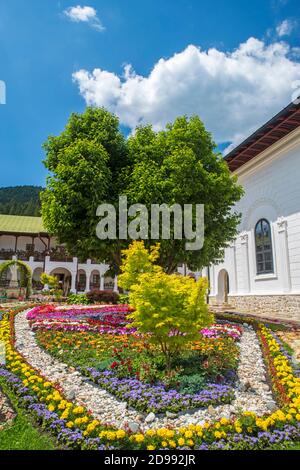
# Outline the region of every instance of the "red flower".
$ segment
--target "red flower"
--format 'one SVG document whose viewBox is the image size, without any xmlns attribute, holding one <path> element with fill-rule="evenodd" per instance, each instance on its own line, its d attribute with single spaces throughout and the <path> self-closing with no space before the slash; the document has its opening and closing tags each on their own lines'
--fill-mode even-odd
<svg viewBox="0 0 300 470">
<path fill-rule="evenodd" d="M 114 361 L 111 365 L 110 367 L 113 369 L 117 367 L 118 367 L 119 363 L 118 365 L 118 362 Z"/>
</svg>

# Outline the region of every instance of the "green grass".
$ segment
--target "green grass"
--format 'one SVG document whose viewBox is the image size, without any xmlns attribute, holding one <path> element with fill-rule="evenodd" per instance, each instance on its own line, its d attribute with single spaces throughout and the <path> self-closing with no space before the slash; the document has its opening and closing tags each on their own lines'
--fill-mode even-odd
<svg viewBox="0 0 300 470">
<path fill-rule="evenodd" d="M 261 322 L 264 323 L 266 327 L 273 331 L 275 334 L 278 331 L 289 331 L 289 329 L 286 325 L 282 324 L 273 323 L 267 322 Z"/>
<path fill-rule="evenodd" d="M 10 427 L 0 432 L 0 450 L 55 450 L 55 446 L 47 436 L 40 434 L 38 430 L 32 425 L 27 417 L 23 413 L 18 413 L 18 415 Z"/>
<path fill-rule="evenodd" d="M 280 338 L 281 343 L 284 348 L 290 356 L 293 356 L 295 352 L 290 345 Z"/>
<path fill-rule="evenodd" d="M 288 446 L 287 446 L 285 450 L 300 450 L 300 442 L 296 443 L 293 443 L 292 445 L 292 443 Z"/>
<path fill-rule="evenodd" d="M 55 450 L 57 447 L 54 440 L 48 435 L 44 433 L 36 427 L 33 424 L 29 415 L 18 406 L 17 399 L 11 391 L 7 387 L 0 378 L 0 387 L 10 400 L 17 415 L 12 424 L 0 432 L 0 450 Z"/>
</svg>

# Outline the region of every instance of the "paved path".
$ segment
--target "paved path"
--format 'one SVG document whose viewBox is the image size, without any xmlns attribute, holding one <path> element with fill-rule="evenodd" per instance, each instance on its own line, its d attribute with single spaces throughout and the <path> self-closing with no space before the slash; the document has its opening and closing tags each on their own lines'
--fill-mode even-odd
<svg viewBox="0 0 300 470">
<path fill-rule="evenodd" d="M 210 306 L 210 310 L 214 313 L 219 314 L 217 313 L 224 314 L 234 314 L 238 315 L 242 317 L 247 317 L 263 321 L 264 322 L 272 322 L 280 324 L 284 324 L 292 328 L 300 329 L 300 319 L 298 320 L 292 319 L 288 317 L 278 317 L 277 313 L 271 314 L 258 313 L 244 312 L 240 312 L 239 310 L 232 308 L 228 308 L 220 306 Z"/>
</svg>

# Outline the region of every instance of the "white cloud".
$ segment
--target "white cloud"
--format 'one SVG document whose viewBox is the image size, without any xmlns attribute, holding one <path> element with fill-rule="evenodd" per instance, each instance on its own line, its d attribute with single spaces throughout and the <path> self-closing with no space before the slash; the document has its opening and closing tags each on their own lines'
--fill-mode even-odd
<svg viewBox="0 0 300 470">
<path fill-rule="evenodd" d="M 133 129 L 139 124 L 152 123 L 155 129 L 161 129 L 178 115 L 187 114 L 198 114 L 212 133 L 217 142 L 232 142 L 234 146 L 265 122 L 291 101 L 293 91 L 291 83 L 300 78 L 300 63 L 292 59 L 293 50 L 286 43 L 278 42 L 268 45 L 254 38 L 250 38 L 234 51 L 225 53 L 215 49 L 205 51 L 193 45 L 167 59 L 159 59 L 148 76 L 142 76 L 135 73 L 131 66 L 126 66 L 123 77 L 98 68 L 92 71 L 80 70 L 73 74 L 73 80 L 78 84 L 80 92 L 88 105 L 104 106 L 118 115 L 122 124 Z"/>
<path fill-rule="evenodd" d="M 289 20 L 287 19 L 283 21 L 276 27 L 276 32 L 279 37 L 288 36 L 290 35 L 296 26 L 296 22 L 293 20 Z"/>
<path fill-rule="evenodd" d="M 90 24 L 91 26 L 99 31 L 104 31 L 105 29 L 97 15 L 97 11 L 93 7 L 87 6 L 82 6 L 77 6 L 71 7 L 65 10 L 64 13 L 71 21 L 78 22 L 85 22 Z"/>
</svg>

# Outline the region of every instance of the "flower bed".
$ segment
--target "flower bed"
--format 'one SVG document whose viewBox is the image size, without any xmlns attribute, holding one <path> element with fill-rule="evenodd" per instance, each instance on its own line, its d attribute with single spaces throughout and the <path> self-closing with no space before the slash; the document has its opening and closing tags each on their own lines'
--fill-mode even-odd
<svg viewBox="0 0 300 470">
<path fill-rule="evenodd" d="M 129 323 L 125 316 L 132 311 L 128 305 L 121 305 L 113 306 L 109 305 L 105 306 L 98 306 L 90 308 L 62 308 L 46 305 L 48 306 L 37 307 L 30 311 L 27 317 L 32 329 L 35 331 L 40 329 L 45 330 L 68 331 L 93 331 L 99 333 L 121 334 L 121 335 L 134 333 L 137 329 L 124 327 Z"/>
<path fill-rule="evenodd" d="M 56 357 L 63 355 L 66 362 L 75 367 L 83 374 L 121 400 L 140 411 L 150 413 L 177 412 L 228 403 L 234 398 L 235 369 L 238 362 L 238 348 L 235 343 L 239 341 L 243 329 L 239 326 L 227 324 L 214 325 L 199 332 L 199 340 L 191 344 L 189 353 L 184 361 L 178 362 L 170 374 L 166 371 L 162 356 L 156 347 L 147 341 L 147 335 L 138 335 L 134 329 L 130 328 L 130 324 L 123 313 L 106 314 L 105 309 L 90 316 L 90 310 L 75 312 L 64 311 L 58 328 L 56 321 L 57 311 L 53 320 L 47 311 L 47 320 L 39 319 L 37 308 L 33 314 L 28 314 L 32 329 L 37 332 L 37 338 L 40 345 Z M 79 316 L 87 321 L 85 325 L 81 324 L 82 330 L 75 326 L 73 318 Z"/>
<path fill-rule="evenodd" d="M 194 449 L 198 450 L 219 449 L 264 449 L 274 445 L 283 446 L 287 443 L 300 440 L 300 381 L 281 346 L 269 329 L 263 326 L 258 326 L 258 334 L 262 344 L 265 358 L 274 388 L 281 402 L 281 407 L 269 415 L 259 418 L 253 413 L 246 411 L 234 420 L 223 418 L 211 423 L 196 424 L 186 427 L 174 429 L 169 428 L 151 429 L 144 433 L 131 433 L 127 431 L 109 428 L 94 420 L 87 410 L 74 404 L 65 398 L 55 384 L 45 380 L 41 374 L 30 366 L 14 348 L 13 314 L 10 313 L 11 323 L 7 313 L 0 323 L 0 340 L 5 342 L 7 355 L 7 367 L 0 370 L 0 378 L 6 381 L 18 396 L 21 404 L 29 410 L 39 423 L 56 436 L 63 445 L 73 448 L 92 449 L 116 448 L 127 449 Z"/>
<path fill-rule="evenodd" d="M 93 368 L 80 369 L 84 373 L 95 383 L 104 388 L 121 400 L 126 402 L 138 410 L 146 412 L 162 413 L 166 411 L 175 412 L 197 408 L 200 408 L 223 403 L 230 403 L 234 395 L 234 390 L 230 385 L 207 384 L 204 389 L 195 394 L 184 394 L 180 393 L 176 390 L 166 390 L 163 385 L 150 385 L 143 383 L 136 379 L 118 378 L 113 372 L 108 370 L 101 372 Z"/>
<path fill-rule="evenodd" d="M 90 412 L 82 406 L 78 406 L 65 398 L 57 385 L 45 379 L 39 372 L 29 365 L 19 353 L 14 348 L 14 315 L 18 312 L 11 312 L 5 315 L 0 324 L 0 340 L 5 344 L 6 354 L 6 367 L 0 367 L 0 379 L 5 380 L 5 382 L 16 395 L 20 403 L 35 419 L 37 423 L 53 434 L 62 445 L 73 448 L 85 448 L 89 442 L 89 436 L 93 436 L 97 438 L 99 434 L 103 429 L 99 422 L 92 417 Z M 125 439 L 126 433 L 122 430 L 117 431 L 118 440 Z M 100 449 L 108 448 L 104 438 L 102 445 L 97 446 Z"/>
</svg>

